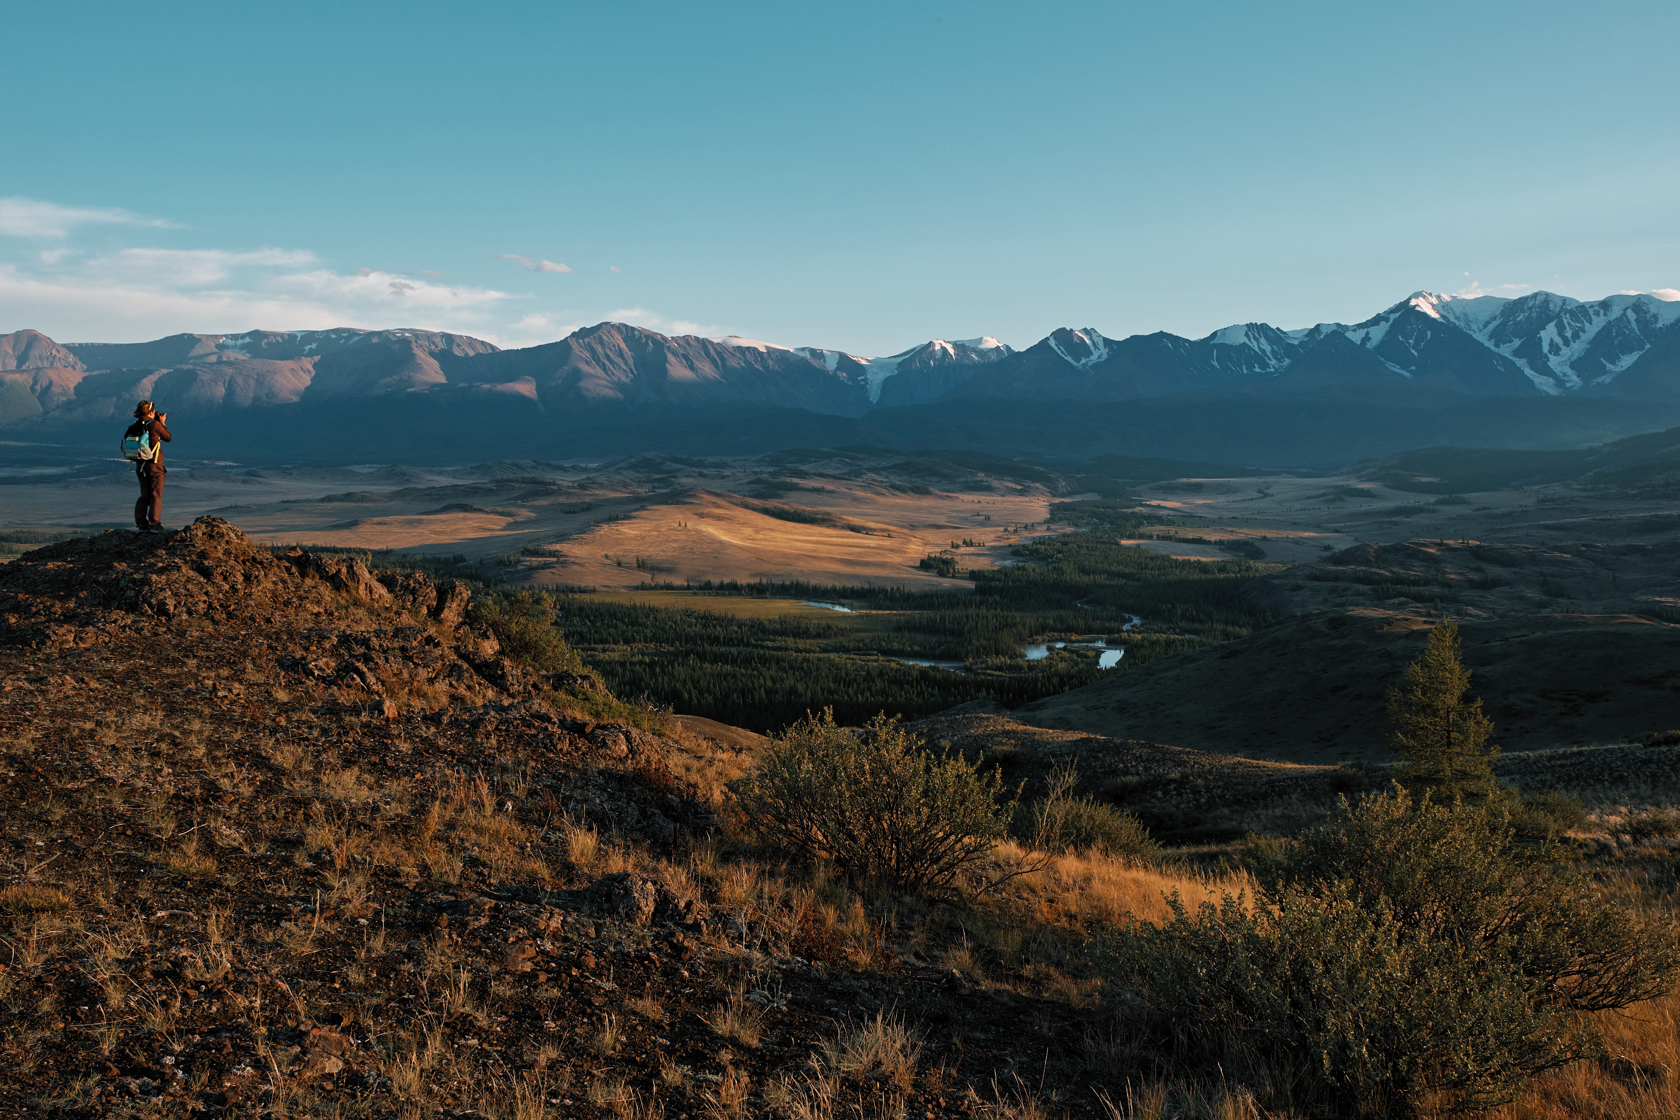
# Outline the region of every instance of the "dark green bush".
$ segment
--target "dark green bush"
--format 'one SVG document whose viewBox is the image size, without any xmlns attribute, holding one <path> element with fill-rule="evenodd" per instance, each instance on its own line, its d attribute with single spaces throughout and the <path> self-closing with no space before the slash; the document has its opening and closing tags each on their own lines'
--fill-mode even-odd
<svg viewBox="0 0 1680 1120">
<path fill-rule="evenodd" d="M 1141 863 L 1152 863 L 1160 860 L 1161 848 L 1143 822 L 1134 814 L 1085 796 L 1077 796 L 1072 793 L 1078 780 L 1077 770 L 1070 765 L 1056 769 L 1050 777 L 1047 795 L 1024 806 L 1015 815 L 1011 830 L 1017 839 L 1042 851 L 1068 851 L 1093 849 Z"/>
<path fill-rule="evenodd" d="M 1175 903 L 1175 918 L 1160 929 L 1139 925 L 1110 934 L 1107 957 L 1118 994 L 1158 1039 L 1194 1061 L 1271 1067 L 1314 1108 L 1350 1109 L 1366 1115 L 1403 1114 L 1433 1094 L 1453 1108 L 1487 1108 L 1513 1099 L 1530 1076 L 1595 1053 L 1599 1043 L 1586 1012 L 1623 1007 L 1667 992 L 1675 975 L 1675 930 L 1668 922 L 1642 922 L 1595 899 L 1587 885 L 1550 856 L 1519 845 L 1505 816 L 1493 808 L 1415 802 L 1402 790 L 1343 808 L 1337 819 L 1270 854 L 1257 845 L 1256 898 L 1227 898 L 1192 915 Z"/>
<path fill-rule="evenodd" d="M 1586 820 L 1586 812 L 1580 798 L 1555 790 L 1522 797 L 1520 804 L 1512 812 L 1511 823 L 1518 836 L 1534 839 L 1554 839 L 1581 825 Z"/>
<path fill-rule="evenodd" d="M 873 880 L 901 890 L 950 890 L 958 875 L 981 860 L 1004 835 L 1015 804 L 1005 803 L 999 774 L 983 775 L 959 756 L 938 757 L 923 748 L 922 740 L 885 717 L 876 717 L 857 735 L 836 724 L 829 709 L 818 716 L 807 716 L 772 743 L 755 772 L 729 785 L 750 829 L 768 844 L 828 861 L 857 880 Z"/>
<path fill-rule="evenodd" d="M 516 593 L 478 597 L 473 600 L 472 621 L 487 625 L 496 636 L 505 654 L 537 672 L 585 672 L 584 666 L 554 624 L 554 607 L 548 595 L 526 591 Z"/>
</svg>

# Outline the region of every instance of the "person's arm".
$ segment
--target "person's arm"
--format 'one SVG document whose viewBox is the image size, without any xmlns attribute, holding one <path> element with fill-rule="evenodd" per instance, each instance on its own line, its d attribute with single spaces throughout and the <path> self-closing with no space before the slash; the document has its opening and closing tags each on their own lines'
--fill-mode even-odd
<svg viewBox="0 0 1680 1120">
<path fill-rule="evenodd" d="M 150 430 L 155 440 L 160 440 L 164 442 L 171 442 L 172 438 L 166 426 L 162 417 L 152 421 Z"/>
</svg>

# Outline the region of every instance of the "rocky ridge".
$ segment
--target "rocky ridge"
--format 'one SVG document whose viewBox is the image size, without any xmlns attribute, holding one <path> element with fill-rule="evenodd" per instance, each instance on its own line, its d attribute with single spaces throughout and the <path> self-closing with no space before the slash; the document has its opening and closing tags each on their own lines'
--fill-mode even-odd
<svg viewBox="0 0 1680 1120">
<path fill-rule="evenodd" d="M 972 1095 L 956 1091 L 1032 1055 L 1073 1077 L 1083 1020 L 1063 1003 L 981 986 L 872 937 L 860 964 L 805 911 L 698 873 L 718 816 L 683 769 L 695 756 L 739 754 L 611 699 L 586 673 L 536 673 L 508 656 L 475 611 L 466 585 L 371 569 L 351 558 L 260 548 L 223 520 L 205 518 L 173 534 L 114 533 L 47 546 L 0 568 L 0 935 L 24 949 L 0 966 L 6 1021 L 0 1032 L 0 1111 L 94 1117 L 154 1107 L 232 1116 L 357 1106 L 371 1115 L 470 1114 L 520 1101 L 558 1116 L 613 1117 L 635 1093 L 687 1115 L 715 1107 L 726 1087 L 762 1110 L 770 1079 L 806 1077 L 815 1043 L 858 1015 L 897 1014 L 942 1031 L 940 1076 L 908 1092 L 861 1073 L 846 1091 L 863 1100 L 898 1100 L 921 1116 L 973 1115 Z"/>
</svg>

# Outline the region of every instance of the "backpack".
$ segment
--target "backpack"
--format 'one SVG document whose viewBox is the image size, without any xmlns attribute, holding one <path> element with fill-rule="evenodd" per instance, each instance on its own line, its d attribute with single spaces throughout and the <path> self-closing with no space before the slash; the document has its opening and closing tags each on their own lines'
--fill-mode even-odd
<svg viewBox="0 0 1680 1120">
<path fill-rule="evenodd" d="M 138 435 L 124 435 L 121 444 L 122 453 L 125 459 L 140 462 L 152 462 L 155 458 L 159 447 L 153 442 L 150 431 L 143 429 Z"/>
</svg>

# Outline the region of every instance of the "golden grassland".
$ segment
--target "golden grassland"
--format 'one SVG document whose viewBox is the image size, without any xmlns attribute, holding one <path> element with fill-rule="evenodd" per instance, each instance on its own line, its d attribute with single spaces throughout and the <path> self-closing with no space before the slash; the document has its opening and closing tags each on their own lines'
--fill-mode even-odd
<svg viewBox="0 0 1680 1120">
<path fill-rule="evenodd" d="M 927 1025 L 898 1010 L 836 1020 L 815 1039 L 809 1066 L 751 1082 L 738 1061 L 709 1081 L 674 1065 L 652 1091 L 612 1065 L 648 1029 L 668 1029 L 683 1012 L 677 995 L 650 988 L 619 1011 L 577 1021 L 581 1049 L 533 1038 L 523 1042 L 525 1073 L 484 1066 L 460 1046 L 461 1032 L 490 1033 L 502 1011 L 474 980 L 478 966 L 460 944 L 429 938 L 422 952 L 404 954 L 378 903 L 381 875 L 447 888 L 472 864 L 493 884 L 562 886 L 629 869 L 712 906 L 775 941 L 820 948 L 833 978 L 889 973 L 906 960 L 937 964 L 976 990 L 1031 998 L 1084 1025 L 1079 1048 L 1085 1070 L 1107 1079 L 1106 1115 L 1131 1120 L 1265 1116 L 1309 1120 L 1306 1113 L 1259 1109 L 1269 1090 L 1266 1070 L 1193 1071 L 1146 1061 L 1109 1010 L 1090 940 L 1105 927 L 1166 919 L 1172 894 L 1190 907 L 1249 889 L 1247 877 L 1208 859 L 1143 866 L 1099 852 L 1036 852 L 1012 842 L 995 849 L 980 874 L 1003 883 L 954 909 L 938 900 L 883 895 L 756 848 L 731 811 L 726 785 L 755 765 L 755 738 L 714 739 L 705 722 L 668 724 L 670 777 L 716 809 L 721 825 L 712 835 L 663 851 L 543 809 L 542 772 L 508 753 L 491 769 L 460 769 L 424 785 L 400 772 L 318 754 L 276 728 L 255 743 L 262 763 L 279 776 L 288 802 L 265 809 L 251 803 L 256 766 L 225 757 L 209 728 L 184 725 L 167 732 L 169 763 L 212 773 L 223 807 L 205 812 L 136 783 L 83 786 L 29 806 L 31 834 L 49 835 L 55 823 L 118 801 L 162 882 L 199 884 L 204 903 L 190 948 L 149 913 L 114 906 L 111 883 L 52 879 L 50 860 L 37 860 L 0 892 L 12 961 L 0 977 L 0 1005 L 23 998 L 27 971 L 72 944 L 98 982 L 98 1018 L 82 1020 L 103 1052 L 114 1056 L 137 1038 L 181 1042 L 190 1022 L 181 986 L 135 985 L 117 975 L 117 963 L 160 950 L 178 957 L 184 984 L 214 987 L 235 973 L 287 974 L 309 959 L 350 946 L 341 982 L 365 991 L 389 976 L 419 999 L 364 1004 L 376 1043 L 369 1052 L 402 1116 L 429 1115 L 442 1101 L 505 1119 L 569 1115 L 555 1100 L 585 1101 L 599 1114 L 640 1120 L 671 1115 L 662 1103 L 680 1089 L 706 1118 L 897 1116 L 908 1099 L 961 1102 L 964 1115 L 1029 1120 L 1093 1115 L 1057 1088 L 999 1070 L 992 1081 L 957 1078 Z M 1680 1115 L 1680 999 L 1672 997 L 1600 1017 L 1609 1044 L 1604 1056 L 1537 1078 L 1518 1101 L 1490 1115 L 1505 1120 L 1595 1116 L 1649 1120 Z M 762 958 L 715 929 L 705 947 L 725 960 L 724 984 L 695 1015 L 742 1053 L 760 1047 L 770 1019 L 763 993 L 779 983 Z M 362 1115 L 304 1079 L 282 1040 L 258 1036 L 263 1076 L 281 1089 L 269 1115 Z M 315 883 L 313 904 L 272 925 L 216 898 L 264 863 L 279 871 L 286 896 Z M 1605 866 L 1598 883 L 1606 902 L 1669 911 L 1674 904 L 1654 848 L 1644 863 Z M 254 1024 L 320 1018 L 321 1003 L 298 992 L 288 1003 L 230 994 Z M 121 749 L 113 722 L 79 731 L 111 763 L 145 774 Z M 26 1065 L 44 1060 L 22 1030 L 4 1040 L 5 1061 Z M 99 1076 L 64 1086 L 58 1104 L 73 1109 Z M 34 744 L 27 732 L 6 745 L 11 760 Z"/>
</svg>

